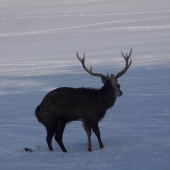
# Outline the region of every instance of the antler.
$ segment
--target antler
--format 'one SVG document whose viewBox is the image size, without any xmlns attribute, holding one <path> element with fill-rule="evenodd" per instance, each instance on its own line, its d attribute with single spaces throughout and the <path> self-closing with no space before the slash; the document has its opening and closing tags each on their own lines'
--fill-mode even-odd
<svg viewBox="0 0 170 170">
<path fill-rule="evenodd" d="M 91 75 L 95 76 L 99 76 L 100 78 L 101 74 L 97 73 L 93 73 L 92 71 L 92 67 L 91 65 L 90 70 L 86 68 L 88 67 L 85 66 L 85 52 L 83 58 L 80 58 L 78 54 L 78 51 L 76 54 L 78 59 L 81 63 L 84 69 Z M 102 75 L 102 76 L 107 77 L 109 77 L 108 73 L 107 76 Z"/>
<path fill-rule="evenodd" d="M 130 66 L 132 62 L 131 58 L 130 60 L 130 64 L 129 61 L 129 59 L 132 53 L 132 47 L 128 56 L 126 52 L 126 58 L 122 52 L 121 51 L 123 58 L 124 56 L 124 58 L 126 62 L 125 68 L 116 75 L 116 79 L 117 79 L 122 76 L 122 75 L 126 73 L 126 72 Z"/>
</svg>

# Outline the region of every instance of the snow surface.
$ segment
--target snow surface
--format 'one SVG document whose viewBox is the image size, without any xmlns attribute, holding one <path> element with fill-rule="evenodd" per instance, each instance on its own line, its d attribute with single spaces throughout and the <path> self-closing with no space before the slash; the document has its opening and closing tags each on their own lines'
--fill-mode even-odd
<svg viewBox="0 0 170 170">
<path fill-rule="evenodd" d="M 170 0 L 144 0 L 140 1 L 130 0 L 36 0 L 0 0 L 0 104 L 0 170 L 10 170 L 14 169 L 21 170 L 53 169 L 62 170 L 72 169 L 85 170 L 89 169 L 94 170 L 108 170 L 112 169 L 119 170 L 170 170 L 170 68 Z M 131 47 L 133 48 L 132 57 L 133 61 L 129 71 L 118 80 L 124 95 L 117 100 L 113 108 L 109 110 L 103 120 L 99 123 L 104 149 L 100 150 L 96 136 L 92 133 L 92 152 L 87 152 L 87 137 L 81 122 L 74 122 L 67 124 L 63 138 L 64 144 L 69 153 L 63 153 L 57 143 L 53 140 L 54 153 L 49 151 L 45 140 L 46 134 L 44 126 L 37 121 L 34 115 L 34 111 L 36 107 L 47 93 L 55 88 L 64 86 L 75 87 L 87 87 L 100 88 L 102 84 L 100 79 L 91 76 L 85 72 L 76 57 L 76 51 L 81 56 L 86 52 L 86 64 L 89 68 L 92 64 L 94 72 L 115 74 L 123 68 L 125 63 L 120 51 L 129 53 Z M 29 147 L 35 150 L 32 154 L 24 151 L 24 147 Z"/>
</svg>

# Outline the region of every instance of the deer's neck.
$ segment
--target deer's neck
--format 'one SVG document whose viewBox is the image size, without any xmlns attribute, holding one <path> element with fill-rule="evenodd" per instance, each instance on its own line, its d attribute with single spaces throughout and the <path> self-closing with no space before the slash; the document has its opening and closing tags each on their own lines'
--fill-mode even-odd
<svg viewBox="0 0 170 170">
<path fill-rule="evenodd" d="M 105 85 L 101 88 L 102 96 L 104 103 L 107 108 L 107 109 L 113 106 L 115 102 L 117 97 L 115 88 L 114 88 L 112 84 L 109 80 L 107 81 L 106 81 Z"/>
</svg>

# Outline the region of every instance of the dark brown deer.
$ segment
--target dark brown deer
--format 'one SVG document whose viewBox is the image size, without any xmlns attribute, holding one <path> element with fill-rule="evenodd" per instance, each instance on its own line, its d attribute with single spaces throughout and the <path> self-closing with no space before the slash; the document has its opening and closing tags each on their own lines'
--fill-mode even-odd
<svg viewBox="0 0 170 170">
<path fill-rule="evenodd" d="M 100 137 L 100 133 L 98 123 L 104 116 L 107 110 L 113 106 L 117 97 L 122 95 L 122 91 L 120 90 L 120 86 L 117 82 L 117 79 L 123 75 L 127 71 L 133 61 L 128 62 L 132 52 L 132 47 L 128 56 L 126 53 L 126 57 L 122 54 L 126 62 L 125 68 L 121 71 L 115 76 L 111 73 L 110 78 L 107 72 L 107 76 L 97 73 L 93 73 L 91 66 L 90 70 L 86 68 L 85 63 L 85 53 L 82 60 L 77 53 L 77 57 L 80 62 L 85 70 L 91 75 L 100 77 L 104 86 L 100 89 L 82 88 L 78 88 L 62 87 L 54 90 L 48 93 L 44 98 L 40 105 L 36 108 L 35 113 L 36 118 L 37 117 L 38 121 L 42 123 L 46 127 L 47 133 L 46 141 L 51 152 L 53 151 L 52 144 L 52 139 L 55 133 L 55 140 L 59 145 L 63 152 L 67 152 L 63 144 L 62 139 L 63 134 L 65 126 L 68 122 L 80 120 L 79 121 L 83 121 L 83 125 L 88 137 L 88 151 L 92 151 L 91 144 L 91 128 L 96 135 L 98 139 L 100 148 L 103 148 L 103 144 Z"/>
</svg>

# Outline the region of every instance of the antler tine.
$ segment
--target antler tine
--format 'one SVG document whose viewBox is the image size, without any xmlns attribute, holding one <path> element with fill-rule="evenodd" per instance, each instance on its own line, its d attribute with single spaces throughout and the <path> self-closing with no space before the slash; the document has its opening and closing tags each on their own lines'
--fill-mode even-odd
<svg viewBox="0 0 170 170">
<path fill-rule="evenodd" d="M 116 75 L 116 79 L 117 79 L 122 76 L 122 75 L 126 73 L 126 72 L 130 66 L 132 62 L 131 58 L 129 63 L 129 59 L 132 53 L 132 47 L 128 56 L 126 52 L 126 58 L 123 53 L 124 52 L 121 52 L 123 57 L 124 57 L 126 63 L 125 68 Z"/>
<path fill-rule="evenodd" d="M 78 52 L 76 54 L 79 61 L 82 63 L 82 59 L 79 57 Z M 85 56 L 84 54 L 83 58 L 83 60 Z"/>
<path fill-rule="evenodd" d="M 79 57 L 78 52 L 76 54 L 78 59 L 81 63 L 84 69 L 90 74 L 94 76 L 99 76 L 100 78 L 100 74 L 98 73 L 93 73 L 92 71 L 92 67 L 91 65 L 90 70 L 86 68 L 88 67 L 85 66 L 85 52 L 83 58 L 83 59 Z"/>
</svg>

